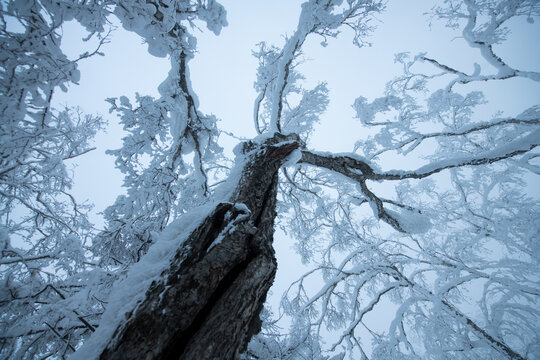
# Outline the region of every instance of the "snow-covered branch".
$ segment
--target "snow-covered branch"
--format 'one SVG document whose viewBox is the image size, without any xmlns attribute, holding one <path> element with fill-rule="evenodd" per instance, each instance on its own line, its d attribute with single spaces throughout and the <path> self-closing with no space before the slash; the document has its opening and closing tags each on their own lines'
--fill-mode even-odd
<svg viewBox="0 0 540 360">
<path fill-rule="evenodd" d="M 296 81 L 303 78 L 295 69 L 303 44 L 308 36 L 314 34 L 321 36 L 326 40 L 327 37 L 336 37 L 340 32 L 339 28 L 344 25 L 350 27 L 355 33 L 354 43 L 361 47 L 364 42 L 363 38 L 374 28 L 368 25 L 370 18 L 384 8 L 382 0 L 352 0 L 343 5 L 342 1 L 330 0 L 310 0 L 303 3 L 298 25 L 293 35 L 287 38 L 283 47 L 279 50 L 274 47 L 266 49 L 265 43 L 261 43 L 259 52 L 254 53 L 259 59 L 258 79 L 255 86 L 259 94 L 255 101 L 254 112 L 254 119 L 256 127 L 260 132 L 260 104 L 266 97 L 268 132 L 285 132 L 283 114 L 287 95 L 298 91 Z M 312 102 L 312 106 L 322 106 L 324 111 L 327 100 Z M 298 132 L 303 131 L 290 126 L 287 132 Z"/>
<path fill-rule="evenodd" d="M 115 12 L 126 28 L 139 34 L 148 44 L 150 53 L 157 56 L 170 55 L 171 69 L 168 76 L 159 88 L 161 97 L 157 99 L 147 96 L 136 95 L 137 107 L 133 106 L 127 97 L 108 99 L 112 106 L 110 110 L 117 112 L 128 135 L 123 138 L 123 147 L 109 152 L 117 158 L 116 165 L 125 175 L 124 186 L 128 188 L 128 193 L 118 197 L 114 205 L 105 210 L 105 218 L 108 224 L 94 242 L 94 250 L 106 254 L 102 261 L 113 264 L 119 261 L 126 266 L 139 260 L 154 240 L 154 236 L 173 220 L 176 214 L 181 214 L 207 200 L 210 195 L 208 168 L 219 158 L 222 150 L 217 141 L 219 134 L 215 117 L 202 114 L 199 109 L 198 99 L 191 86 L 188 62 L 194 57 L 196 40 L 190 32 L 195 20 L 205 21 L 209 29 L 217 34 L 226 23 L 225 12 L 222 6 L 214 1 L 193 1 L 164 3 L 156 2 L 133 1 L 120 3 Z M 147 25 L 148 18 L 154 19 Z"/>
</svg>

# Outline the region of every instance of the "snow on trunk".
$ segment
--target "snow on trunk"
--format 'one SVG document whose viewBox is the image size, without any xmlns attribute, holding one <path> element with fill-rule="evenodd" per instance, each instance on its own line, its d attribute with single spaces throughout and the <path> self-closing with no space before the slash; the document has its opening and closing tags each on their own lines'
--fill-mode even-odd
<svg viewBox="0 0 540 360">
<path fill-rule="evenodd" d="M 246 160 L 233 195 L 225 202 L 220 202 L 178 248 L 168 267 L 151 284 L 142 300 L 131 313 L 125 313 L 125 321 L 119 325 L 100 356 L 101 359 L 132 359 L 136 358 L 153 359 L 235 359 L 244 351 L 251 337 L 261 329 L 259 315 L 275 275 L 277 264 L 272 246 L 278 176 L 278 170 L 289 154 L 300 146 L 297 135 L 276 135 L 260 144 L 251 141 L 243 144 L 242 153 Z"/>
</svg>

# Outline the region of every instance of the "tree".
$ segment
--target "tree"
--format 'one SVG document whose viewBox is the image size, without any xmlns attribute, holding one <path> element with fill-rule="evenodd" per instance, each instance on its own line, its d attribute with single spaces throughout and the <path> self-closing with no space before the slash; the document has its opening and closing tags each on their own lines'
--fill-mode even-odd
<svg viewBox="0 0 540 360">
<path fill-rule="evenodd" d="M 0 269 L 2 276 L 0 298 L 2 335 L 1 340 L 1 354 L 6 357 L 31 357 L 66 353 L 76 349 L 69 339 L 93 330 L 103 309 L 98 304 L 74 305 L 81 302 L 76 296 L 83 280 L 88 283 L 88 261 L 85 247 L 89 245 L 94 232 L 87 216 L 90 206 L 76 201 L 70 190 L 72 183 L 67 163 L 92 150 L 90 140 L 104 126 L 104 120 L 98 116 L 85 115 L 77 108 L 57 109 L 53 107 L 53 94 L 59 88 L 66 92 L 68 83 L 77 83 L 79 77 L 78 62 L 99 53 L 100 47 L 107 41 L 104 26 L 107 13 L 103 2 L 60 4 L 51 1 L 22 3 L 11 1 L 0 4 L 0 91 L 1 95 L 0 152 Z M 73 18 L 88 30 L 88 41 L 97 33 L 95 47 L 74 59 L 70 59 L 62 53 L 60 28 L 63 22 Z M 91 276 L 100 276 L 97 270 Z"/>
<path fill-rule="evenodd" d="M 385 95 L 372 101 L 359 96 L 354 105 L 358 120 L 375 135 L 360 139 L 351 154 L 331 154 L 309 149 L 313 127 L 328 105 L 328 89 L 324 83 L 310 90 L 302 89 L 300 68 L 302 47 L 307 37 L 335 38 L 344 26 L 354 30 L 354 44 L 363 46 L 373 16 L 384 9 L 383 3 L 373 0 L 310 0 L 303 4 L 298 27 L 281 48 L 261 43 L 254 55 L 259 59 L 253 124 L 260 136 L 237 146 L 235 164 L 229 169 L 218 144 L 216 118 L 202 114 L 190 84 L 187 63 L 194 56 L 195 39 L 188 30 L 202 20 L 216 35 L 226 23 L 224 8 L 214 1 L 125 1 L 107 4 L 127 29 L 142 35 L 154 56 L 170 56 L 171 72 L 160 88 L 160 99 L 138 95 L 135 108 L 126 97 L 109 100 L 128 133 L 121 149 L 113 151 L 129 192 L 106 211 L 107 228 L 96 236 L 87 251 L 101 260 L 97 269 L 81 268 L 78 273 L 107 273 L 118 279 L 97 329 L 74 356 L 81 358 L 181 358 L 313 359 L 344 358 L 396 359 L 431 358 L 540 358 L 539 340 L 538 241 L 538 206 L 530 185 L 538 174 L 537 150 L 540 140 L 538 104 L 516 114 L 487 114 L 482 109 L 489 99 L 474 86 L 518 78 L 539 82 L 540 73 L 516 69 L 498 55 L 495 47 L 507 38 L 509 22 L 524 18 L 533 23 L 540 13 L 540 5 L 536 1 L 484 0 L 444 1 L 433 9 L 432 17 L 446 20 L 449 27 L 462 30 L 462 37 L 485 61 L 470 73 L 427 54 L 397 54 L 396 61 L 403 65 L 403 74 L 389 82 Z M 272 239 L 276 220 L 296 238 L 297 251 L 313 268 L 289 287 L 281 303 L 291 321 L 291 332 L 282 335 L 269 315 L 261 311 L 276 270 Z M 73 350 L 87 334 L 61 335 L 64 325 L 48 325 L 59 341 L 48 339 L 30 355 L 62 355 L 57 344 Z M 399 170 L 385 170 L 383 162 L 388 154 L 423 163 Z M 21 354 L 22 346 L 5 338 L 3 353 Z M 373 321 L 383 311 L 393 314 L 385 329 Z M 32 326 L 31 330 L 11 338 L 37 342 Z M 82 283 L 87 291 L 107 285 L 99 276 L 93 284 Z M 79 323 L 87 317 L 73 308 Z"/>
</svg>

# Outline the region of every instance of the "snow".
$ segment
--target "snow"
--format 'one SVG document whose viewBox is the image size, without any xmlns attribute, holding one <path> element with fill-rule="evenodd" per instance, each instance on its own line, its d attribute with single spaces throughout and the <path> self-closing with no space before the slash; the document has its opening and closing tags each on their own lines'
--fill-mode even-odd
<svg viewBox="0 0 540 360">
<path fill-rule="evenodd" d="M 364 124 L 370 124 L 375 120 L 375 116 L 379 113 L 389 112 L 392 109 L 399 109 L 402 105 L 402 100 L 396 96 L 390 95 L 389 96 L 381 97 L 376 99 L 372 102 L 368 103 L 366 97 L 358 97 L 355 101 L 353 107 L 356 112 L 356 117 Z"/>
<path fill-rule="evenodd" d="M 405 177 L 409 176 L 413 173 L 421 175 L 436 172 L 440 169 L 456 167 L 465 164 L 474 164 L 481 163 L 486 159 L 494 159 L 494 161 L 499 159 L 512 156 L 511 154 L 528 151 L 535 147 L 540 145 L 540 130 L 535 130 L 529 134 L 520 138 L 505 144 L 501 144 L 495 149 L 472 155 L 473 156 L 455 156 L 457 157 L 432 162 L 412 172 L 397 170 L 391 170 L 385 173 L 388 175 L 396 175 Z"/>
<path fill-rule="evenodd" d="M 244 154 L 238 149 L 242 149 L 240 145 L 236 150 L 235 165 L 231 170 L 227 180 L 218 187 L 215 192 L 214 199 L 220 199 L 227 200 L 231 199 L 240 181 L 242 176 L 242 172 L 246 163 L 247 157 L 248 154 Z"/>
<path fill-rule="evenodd" d="M 379 215 L 379 211 L 376 203 L 374 202 L 376 201 L 368 201 L 368 203 L 373 213 L 375 219 L 379 220 L 380 219 Z"/>
<path fill-rule="evenodd" d="M 235 203 L 234 205 L 236 209 L 247 214 L 250 214 L 251 212 L 251 211 L 247 206 L 246 204 L 242 203 Z"/>
<path fill-rule="evenodd" d="M 232 169 L 229 179 L 217 189 L 214 199 L 206 204 L 191 210 L 167 226 L 140 261 L 132 266 L 125 278 L 117 282 L 110 297 L 106 311 L 103 316 L 99 327 L 78 351 L 71 358 L 79 360 L 97 359 L 112 336 L 117 327 L 125 320 L 124 314 L 132 312 L 143 299 L 151 283 L 155 280 L 160 278 L 163 271 L 168 268 L 171 259 L 179 247 L 196 228 L 215 208 L 218 203 L 225 201 L 231 197 L 240 179 L 241 173 L 245 163 L 242 158 L 237 158 L 237 165 Z M 237 209 L 248 214 L 249 210 L 245 204 L 234 204 Z"/>
<path fill-rule="evenodd" d="M 239 154 L 236 159 L 236 164 L 226 182 L 220 185 L 216 191 L 213 200 L 197 208 L 191 210 L 167 226 L 140 261 L 133 265 L 124 279 L 117 281 L 112 292 L 105 312 L 101 320 L 99 327 L 77 352 L 70 358 L 74 360 L 89 360 L 98 358 L 113 335 L 117 327 L 125 321 L 125 314 L 135 311 L 137 306 L 144 298 L 147 290 L 153 281 L 160 278 L 164 270 L 168 268 L 171 258 L 175 255 L 176 251 L 187 238 L 215 208 L 217 204 L 225 202 L 231 199 L 241 178 L 242 172 L 249 154 Z M 227 231 L 231 231 L 237 222 L 245 218 L 251 212 L 245 204 L 237 203 L 235 208 L 246 214 L 239 216 L 224 229 L 208 250 L 217 245 Z"/>
<path fill-rule="evenodd" d="M 361 176 L 361 175 L 365 175 L 364 174 L 362 170 L 350 167 L 348 167 L 348 170 L 351 171 L 351 172 Z"/>
<path fill-rule="evenodd" d="M 251 140 L 253 142 L 258 144 L 262 144 L 263 143 L 267 140 L 273 137 L 278 131 L 274 131 L 270 130 L 258 135 Z"/>
<path fill-rule="evenodd" d="M 249 209 L 246 204 L 240 203 L 233 204 L 235 209 L 242 213 L 235 218 L 231 220 L 231 213 L 229 210 L 225 215 L 225 221 L 229 222 L 223 229 L 220 233 L 207 249 L 207 254 L 214 247 L 221 243 L 225 236 L 234 232 L 238 223 L 248 218 L 251 213 Z"/>
<path fill-rule="evenodd" d="M 291 167 L 296 166 L 297 163 L 301 160 L 302 156 L 302 151 L 299 149 L 294 149 L 288 156 L 284 164 L 285 167 Z"/>
<path fill-rule="evenodd" d="M 113 336 L 115 330 L 125 319 L 125 314 L 132 312 L 144 298 L 147 290 L 153 281 L 160 278 L 163 271 L 168 268 L 171 259 L 179 247 L 196 228 L 215 208 L 215 203 L 212 202 L 192 210 L 173 222 L 161 233 L 156 242 L 150 248 L 147 254 L 142 257 L 140 261 L 132 266 L 124 279 L 117 281 L 108 301 L 107 309 L 103 315 L 100 325 L 92 335 L 78 351 L 70 359 L 90 360 L 98 358 L 108 342 Z"/>
<path fill-rule="evenodd" d="M 393 218 L 397 220 L 401 228 L 405 231 L 410 234 L 417 234 L 424 233 L 431 228 L 431 222 L 427 216 L 415 211 L 411 211 L 403 209 L 399 212 L 385 209 L 386 213 Z"/>
<path fill-rule="evenodd" d="M 226 12 L 225 8 L 214 0 L 209 0 L 207 3 L 207 7 L 199 9 L 199 18 L 203 20 L 207 23 L 207 28 L 211 31 L 216 35 L 220 34 L 222 28 L 228 25 L 226 18 Z"/>
</svg>

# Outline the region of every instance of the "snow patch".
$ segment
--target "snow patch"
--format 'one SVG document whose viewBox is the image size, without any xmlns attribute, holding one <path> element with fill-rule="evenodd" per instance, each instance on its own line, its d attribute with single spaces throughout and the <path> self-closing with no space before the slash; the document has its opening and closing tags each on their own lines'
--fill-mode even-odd
<svg viewBox="0 0 540 360">
<path fill-rule="evenodd" d="M 301 150 L 297 148 L 298 149 L 293 150 L 288 156 L 285 161 L 284 164 L 285 167 L 291 167 L 296 166 L 297 163 L 301 160 L 302 156 L 302 152 Z"/>
<path fill-rule="evenodd" d="M 431 228 L 431 223 L 428 217 L 422 214 L 417 211 L 412 211 L 403 209 L 399 212 L 385 209 L 386 213 L 393 218 L 397 220 L 401 228 L 405 231 L 410 234 L 417 234 L 424 233 Z"/>
<path fill-rule="evenodd" d="M 248 219 L 251 212 L 247 206 L 242 203 L 237 203 L 239 204 L 234 204 L 234 208 L 241 213 L 233 219 L 231 219 L 232 213 L 233 212 L 229 211 L 225 214 L 225 221 L 229 224 L 227 224 L 216 238 L 210 245 L 207 249 L 207 253 L 211 251 L 211 249 L 221 243 L 225 236 L 234 232 L 236 228 L 238 223 L 246 219 Z"/>
</svg>

